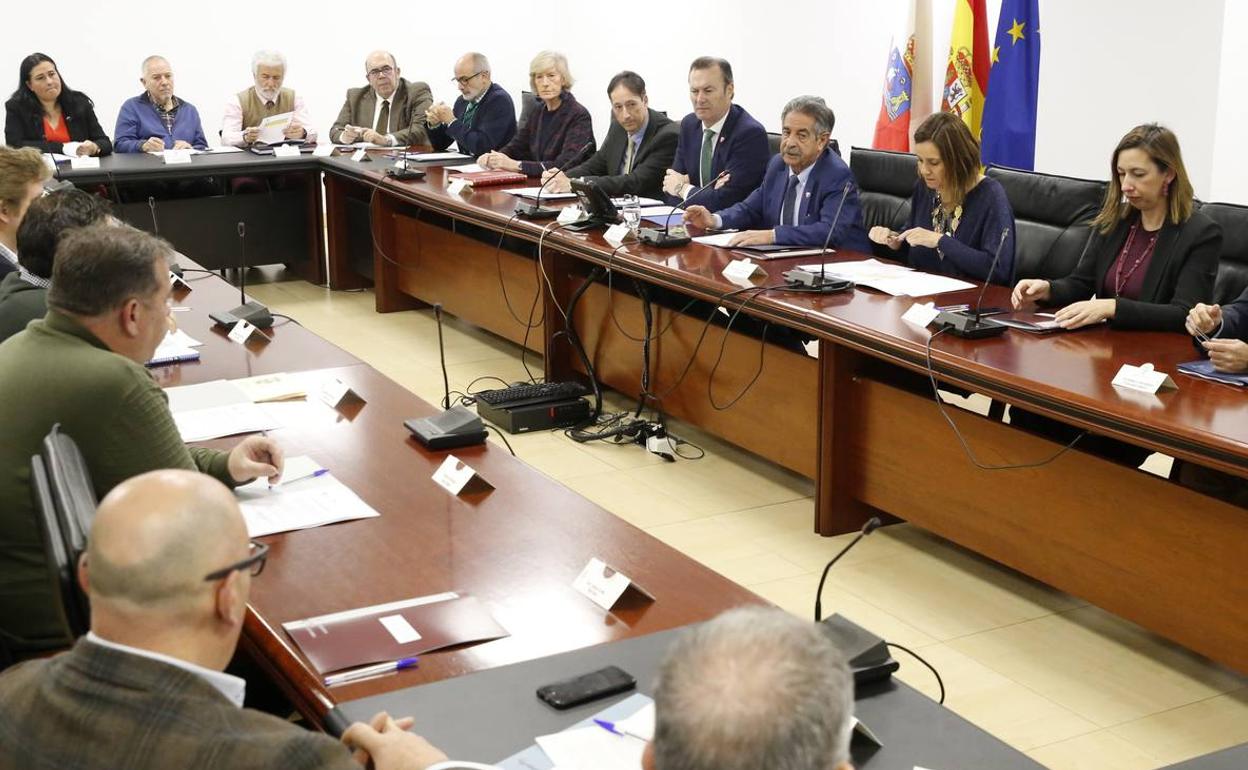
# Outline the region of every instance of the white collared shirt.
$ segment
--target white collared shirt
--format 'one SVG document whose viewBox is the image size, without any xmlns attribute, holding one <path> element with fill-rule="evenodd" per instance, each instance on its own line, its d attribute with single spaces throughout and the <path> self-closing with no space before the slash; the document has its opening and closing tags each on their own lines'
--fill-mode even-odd
<svg viewBox="0 0 1248 770">
<path fill-rule="evenodd" d="M 242 124 L 243 110 L 237 93 L 226 104 L 222 124 L 221 135 L 222 145 L 241 147 L 245 145 L 244 136 L 244 128 Z M 311 125 L 311 120 L 304 99 L 296 92 L 293 108 L 294 118 L 307 130 L 305 142 L 316 143 L 316 131 Z M 262 103 L 266 101 L 264 96 L 253 85 L 253 89 Z"/>
<path fill-rule="evenodd" d="M 191 673 L 199 677 L 217 690 L 237 707 L 242 708 L 245 695 L 246 681 L 238 677 L 159 653 L 106 640 L 97 635 L 92 630 L 86 634 L 86 641 L 108 649 L 153 660 L 167 664 Z"/>
</svg>

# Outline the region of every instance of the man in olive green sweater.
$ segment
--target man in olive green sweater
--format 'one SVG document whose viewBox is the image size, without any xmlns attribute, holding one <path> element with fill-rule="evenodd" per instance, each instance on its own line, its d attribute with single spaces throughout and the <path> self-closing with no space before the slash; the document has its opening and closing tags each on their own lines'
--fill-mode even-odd
<svg viewBox="0 0 1248 770">
<path fill-rule="evenodd" d="M 99 498 L 125 479 L 158 468 L 198 469 L 232 486 L 263 475 L 275 480 L 283 468 L 281 450 L 270 438 L 250 436 L 228 452 L 186 446 L 180 437 L 164 394 L 144 366 L 170 326 L 169 243 L 131 228 L 104 224 L 77 229 L 63 238 L 57 250 L 47 316 L 0 344 L 0 404 L 4 404 L 4 439 L 0 444 L 0 633 L 6 646 L 18 654 L 68 645 L 68 636 L 44 552 L 30 485 L 30 460 L 55 422 L 80 446 Z"/>
</svg>

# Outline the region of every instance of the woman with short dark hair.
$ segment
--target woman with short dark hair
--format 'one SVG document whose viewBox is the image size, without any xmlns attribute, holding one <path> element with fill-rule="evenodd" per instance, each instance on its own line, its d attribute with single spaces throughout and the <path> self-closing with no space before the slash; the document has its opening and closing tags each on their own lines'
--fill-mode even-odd
<svg viewBox="0 0 1248 770">
<path fill-rule="evenodd" d="M 1015 227 L 1012 208 L 1001 184 L 983 175 L 979 144 L 961 119 L 949 113 L 935 113 L 926 118 L 915 132 L 914 143 L 919 178 L 912 196 L 910 217 L 905 230 L 898 234 L 883 226 L 872 227 L 868 235 L 871 240 L 901 253 L 910 266 L 922 270 L 956 277 L 1009 285 L 1013 280 Z M 990 277 L 989 272 L 999 249 L 1000 257 Z"/>
<path fill-rule="evenodd" d="M 23 59 L 19 68 L 19 85 L 6 103 L 5 141 L 8 145 L 18 147 L 33 147 L 43 152 L 60 153 L 75 156 L 103 156 L 112 153 L 112 143 L 98 122 L 92 100 L 83 93 L 70 89 L 61 78 L 56 63 L 44 53 L 33 53 Z"/>
</svg>

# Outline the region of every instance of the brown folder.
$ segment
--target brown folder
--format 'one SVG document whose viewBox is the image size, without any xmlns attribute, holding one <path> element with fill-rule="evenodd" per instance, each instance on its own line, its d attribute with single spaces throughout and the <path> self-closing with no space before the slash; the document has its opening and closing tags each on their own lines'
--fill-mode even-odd
<svg viewBox="0 0 1248 770">
<path fill-rule="evenodd" d="M 481 602 L 472 596 L 444 594 L 424 603 L 400 602 L 282 624 L 288 634 L 319 671 L 326 673 L 409 657 L 460 644 L 493 640 L 508 636 L 506 629 L 499 625 Z M 404 630 L 409 626 L 420 638 L 400 643 L 387 625 Z M 381 620 L 400 616 L 403 620 Z"/>
<path fill-rule="evenodd" d="M 488 170 L 477 172 L 458 173 L 454 178 L 464 180 L 476 187 L 496 186 L 527 182 L 528 178 L 525 174 L 502 170 Z M 448 170 L 454 171 L 454 167 Z"/>
</svg>

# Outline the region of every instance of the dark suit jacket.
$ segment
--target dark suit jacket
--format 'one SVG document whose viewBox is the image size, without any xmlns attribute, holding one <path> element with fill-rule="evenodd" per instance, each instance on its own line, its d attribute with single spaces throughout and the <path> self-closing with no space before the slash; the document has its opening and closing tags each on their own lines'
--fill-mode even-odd
<svg viewBox="0 0 1248 770">
<path fill-rule="evenodd" d="M 871 247 L 864 228 L 862 211 L 854 178 L 847 164 L 834 152 L 826 148 L 812 167 L 804 189 L 798 212 L 800 225 L 778 225 L 790 171 L 780 155 L 773 156 L 769 163 L 762 185 L 753 191 L 745 200 L 719 212 L 724 229 L 775 229 L 776 244 L 808 246 L 822 246 L 840 207 L 840 213 L 830 246 L 871 254 Z M 847 182 L 851 186 L 842 208 L 840 202 Z"/>
<path fill-rule="evenodd" d="M 760 185 L 769 159 L 771 155 L 766 132 L 762 125 L 738 105 L 733 104 L 718 138 L 712 161 L 712 179 L 726 168 L 730 174 L 730 181 L 719 189 L 708 188 L 687 202 L 704 206 L 714 213 L 743 200 Z M 695 186 L 711 180 L 699 180 L 700 160 L 704 126 L 694 113 L 690 113 L 681 122 L 678 146 L 672 169 L 688 176 Z M 679 197 L 665 196 L 668 203 L 674 205 L 680 202 Z"/>
<path fill-rule="evenodd" d="M 1145 277 L 1140 300 L 1118 298 L 1115 316 L 1110 323 L 1114 328 L 1185 332 L 1185 320 L 1190 309 L 1197 303 L 1211 301 L 1222 239 L 1221 227 L 1207 216 L 1197 211 L 1186 221 L 1177 225 L 1167 222 L 1161 230 Z M 1124 245 L 1134 215 L 1125 219 L 1107 236 L 1097 232 L 1074 272 L 1066 278 L 1051 282 L 1049 305 L 1060 306 L 1087 299 L 1100 292 L 1102 280 Z"/>
<path fill-rule="evenodd" d="M 62 153 L 63 143 L 46 141 L 44 137 L 42 109 L 33 109 L 23 100 L 11 98 L 6 103 L 5 141 L 8 145 L 16 147 L 34 147 L 42 152 Z M 112 142 L 99 123 L 94 111 L 94 105 L 85 94 L 75 92 L 69 95 L 63 95 L 61 101 L 63 117 L 68 128 L 71 140 L 79 142 L 90 140 L 100 147 L 100 156 L 110 155 L 113 149 Z"/>
<path fill-rule="evenodd" d="M 429 86 L 423 82 L 409 82 L 404 78 L 400 78 L 397 88 L 391 99 L 390 125 L 397 144 L 401 146 L 430 143 L 426 128 L 426 111 L 433 103 Z M 329 133 L 330 142 L 340 143 L 342 130 L 349 124 L 355 126 L 373 128 L 374 114 L 376 106 L 376 94 L 371 86 L 349 89 L 339 114 Z"/>
<path fill-rule="evenodd" d="M 569 178 L 585 177 L 593 180 L 604 192 L 613 197 L 629 194 L 662 199 L 662 182 L 666 169 L 670 167 L 675 155 L 679 132 L 677 124 L 657 111 L 650 109 L 646 129 L 634 159 L 632 173 L 620 174 L 629 141 L 626 131 L 613 118 L 602 147 L 585 162 L 565 171 Z"/>
<path fill-rule="evenodd" d="M 514 137 L 517 127 L 515 105 L 509 94 L 496 83 L 491 83 L 479 103 L 470 128 L 461 119 L 467 107 L 467 102 L 462 96 L 457 98 L 452 108 L 456 120 L 449 125 L 439 125 L 428 129 L 432 145 L 438 151 L 444 151 L 454 141 L 460 152 L 475 157 L 504 146 Z"/>
<path fill-rule="evenodd" d="M 1248 290 L 1244 291 L 1233 303 L 1223 306 L 1223 324 L 1218 334 L 1219 338 L 1232 339 L 1238 339 L 1248 341 Z"/>
<path fill-rule="evenodd" d="M 0 342 L 23 330 L 30 321 L 43 318 L 47 310 L 46 302 L 47 290 L 22 280 L 20 273 L 15 271 L 4 276 L 0 281 Z"/>
<path fill-rule="evenodd" d="M 41 767 L 62 770 L 92 770 L 98 768 L 211 770 L 288 769 L 360 770 L 343 745 L 323 734 L 306 730 L 277 717 L 236 706 L 203 679 L 190 672 L 171 665 L 93 644 L 83 639 L 61 656 L 22 663 L 0 675 L 0 770 Z"/>
<path fill-rule="evenodd" d="M 578 102 L 570 91 L 563 90 L 559 108 L 552 112 L 546 109 L 545 104 L 533 97 L 539 104 L 532 117 L 519 127 L 513 139 L 498 151 L 520 163 L 522 173 L 530 177 L 540 177 L 546 168 L 553 167 L 563 168 L 574 164 L 595 149 L 591 115 L 585 107 Z"/>
</svg>

